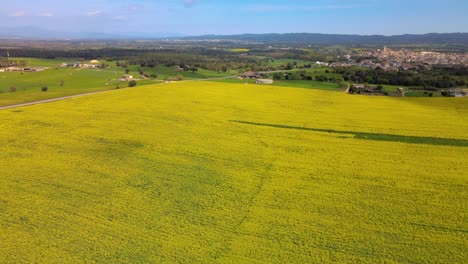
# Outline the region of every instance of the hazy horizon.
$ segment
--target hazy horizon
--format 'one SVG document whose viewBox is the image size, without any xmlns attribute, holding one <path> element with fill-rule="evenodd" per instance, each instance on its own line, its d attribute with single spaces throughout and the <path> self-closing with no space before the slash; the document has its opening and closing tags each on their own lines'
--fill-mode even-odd
<svg viewBox="0 0 468 264">
<path fill-rule="evenodd" d="M 355 0 L 346 1 L 332 0 L 306 1 L 300 0 L 287 2 L 275 0 L 269 1 L 261 0 L 253 2 L 245 0 L 217 2 L 213 0 L 180 0 L 160 1 L 138 0 L 88 0 L 64 3 L 57 0 L 32 1 L 18 0 L 19 1 L 2 3 L 0 18 L 7 22 L 1 27 L 7 28 L 34 27 L 57 32 L 95 32 L 111 34 L 136 33 L 165 33 L 189 35 L 229 35 L 233 34 L 296 33 L 348 34 L 369 35 L 387 35 L 466 32 L 468 20 L 463 11 L 468 9 L 468 4 L 452 0 L 442 1 L 422 1 L 412 0 L 407 1 Z"/>
</svg>

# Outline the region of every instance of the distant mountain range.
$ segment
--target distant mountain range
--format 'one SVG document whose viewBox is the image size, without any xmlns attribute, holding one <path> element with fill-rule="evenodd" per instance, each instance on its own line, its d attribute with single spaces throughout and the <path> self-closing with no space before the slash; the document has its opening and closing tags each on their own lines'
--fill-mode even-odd
<svg viewBox="0 0 468 264">
<path fill-rule="evenodd" d="M 209 41 L 232 41 L 269 44 L 302 45 L 322 45 L 345 44 L 366 45 L 415 44 L 457 44 L 468 45 L 468 33 L 448 33 L 410 34 L 389 36 L 377 35 L 356 35 L 334 34 L 304 33 L 268 34 L 216 35 L 188 36 L 180 33 L 164 32 L 147 33 L 137 32 L 106 33 L 92 32 L 59 32 L 33 27 L 20 27 L 18 28 L 0 28 L 0 38 L 20 38 L 39 39 L 168 39 L 166 38 L 174 39 L 200 41 L 204 40 Z"/>
<path fill-rule="evenodd" d="M 305 33 L 288 33 L 286 34 L 252 34 L 230 35 L 216 35 L 194 36 L 185 37 L 182 39 L 191 40 L 226 40 L 250 42 L 269 44 L 297 44 L 320 45 L 343 44 L 376 44 L 380 45 L 391 44 L 461 44 L 468 45 L 468 33 L 448 33 L 412 34 L 388 36 L 376 35 L 355 35 L 333 34 Z"/>
</svg>

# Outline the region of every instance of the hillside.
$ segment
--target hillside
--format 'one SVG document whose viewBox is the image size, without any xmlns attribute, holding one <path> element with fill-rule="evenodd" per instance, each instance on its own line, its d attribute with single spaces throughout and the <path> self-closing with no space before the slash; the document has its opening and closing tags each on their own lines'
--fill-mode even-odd
<svg viewBox="0 0 468 264">
<path fill-rule="evenodd" d="M 465 159 L 468 148 L 468 98 L 400 98 L 357 96 L 320 90 L 206 82 L 182 82 L 119 90 L 53 103 L 0 111 L 0 193 L 0 242 L 2 263 L 40 262 L 61 263 L 205 263 L 209 262 L 232 263 L 321 263 L 326 262 L 371 263 L 461 263 L 466 261 L 468 164 Z"/>
<path fill-rule="evenodd" d="M 372 35 L 356 35 L 334 34 L 302 33 L 289 33 L 285 34 L 252 34 L 230 35 L 211 35 L 182 38 L 188 40 L 229 40 L 253 42 L 269 44 L 296 44 L 319 45 L 332 45 L 336 44 L 349 45 L 379 45 L 402 44 L 468 44 L 468 33 L 443 33 L 439 34 L 435 33 L 418 35 L 416 34 L 396 35 L 392 36 Z"/>
</svg>

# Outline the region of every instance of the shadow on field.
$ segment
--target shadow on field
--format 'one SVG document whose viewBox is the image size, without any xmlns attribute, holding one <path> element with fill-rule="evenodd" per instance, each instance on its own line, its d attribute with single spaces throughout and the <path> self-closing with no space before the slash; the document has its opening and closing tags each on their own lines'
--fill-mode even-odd
<svg viewBox="0 0 468 264">
<path fill-rule="evenodd" d="M 228 120 L 231 122 L 249 125 L 261 126 L 277 128 L 321 132 L 340 134 L 354 135 L 355 139 L 383 141 L 400 142 L 414 144 L 421 144 L 436 145 L 449 146 L 468 147 L 468 140 L 463 139 L 430 137 L 410 136 L 387 134 L 373 133 L 363 132 L 345 131 L 329 129 L 308 128 L 304 127 L 292 126 L 275 124 L 271 124 L 251 122 L 246 121 L 234 120 Z"/>
</svg>

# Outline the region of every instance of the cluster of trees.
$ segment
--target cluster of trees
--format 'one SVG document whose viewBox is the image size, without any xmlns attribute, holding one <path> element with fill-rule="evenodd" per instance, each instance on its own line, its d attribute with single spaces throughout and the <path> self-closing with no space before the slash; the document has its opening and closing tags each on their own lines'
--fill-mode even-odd
<svg viewBox="0 0 468 264">
<path fill-rule="evenodd" d="M 381 69 L 362 69 L 351 67 L 340 67 L 335 69 L 335 73 L 341 74 L 344 80 L 356 83 L 367 83 L 393 85 L 427 87 L 444 88 L 448 88 L 467 85 L 468 67 L 450 68 L 436 68 L 429 70 L 422 70 L 416 71 L 412 70 L 404 71 L 385 71 Z"/>
<path fill-rule="evenodd" d="M 203 54 L 188 52 L 160 52 L 156 53 L 145 54 L 144 56 L 136 56 L 128 57 L 126 60 L 118 61 L 118 65 L 124 67 L 131 65 L 138 65 L 142 67 L 146 67 L 153 68 L 162 65 L 168 67 L 179 67 L 185 71 L 189 71 L 196 72 L 199 68 L 221 72 L 226 72 L 233 69 L 246 69 L 259 70 L 257 66 L 257 60 L 253 58 L 244 57 L 232 55 L 216 54 L 217 55 L 209 54 Z"/>
</svg>

